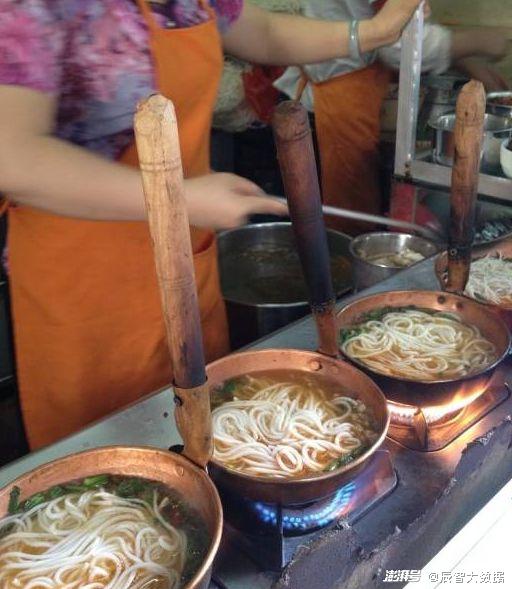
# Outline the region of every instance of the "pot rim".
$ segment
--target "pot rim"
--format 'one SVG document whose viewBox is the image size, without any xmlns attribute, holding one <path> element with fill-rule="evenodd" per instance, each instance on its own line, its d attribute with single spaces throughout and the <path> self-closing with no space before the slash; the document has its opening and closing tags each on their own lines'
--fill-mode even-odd
<svg viewBox="0 0 512 589">
<path fill-rule="evenodd" d="M 249 303 L 221 293 L 225 302 L 253 309 L 285 309 L 305 307 L 309 308 L 309 301 L 298 301 L 286 303 Z M 249 224 L 239 227 L 222 231 L 217 234 L 217 239 L 239 232 L 252 231 L 259 229 L 270 227 L 281 227 L 291 229 L 293 223 L 285 221 L 276 221 L 278 222 L 259 223 Z M 335 292 L 336 300 L 349 292 L 353 289 L 353 280 L 349 285 Z M 326 228 L 327 234 L 343 237 L 350 241 L 351 237 L 342 232 L 330 228 Z M 347 256 L 344 257 L 350 262 L 350 258 Z"/>
<path fill-rule="evenodd" d="M 511 343 L 511 335 L 509 330 L 505 324 L 502 325 L 507 335 L 508 344 L 495 361 L 480 371 L 469 374 L 459 378 L 448 378 L 432 380 L 427 380 L 419 379 L 415 380 L 408 378 L 390 375 L 367 366 L 362 361 L 352 358 L 345 353 L 339 345 L 339 349 L 343 356 L 358 367 L 367 372 L 377 376 L 414 385 L 436 385 L 463 382 L 483 375 L 494 370 L 508 355 Z M 395 291 L 385 291 L 368 295 L 350 303 L 338 312 L 336 316 L 338 320 L 345 311 L 354 307 L 362 301 L 379 298 L 383 295 L 393 293 L 411 293 L 428 294 L 433 296 L 451 297 L 470 304 L 477 305 L 487 312 L 492 312 L 484 305 L 468 297 L 442 291 L 414 290 L 397 290 Z"/>
<path fill-rule="evenodd" d="M 217 523 L 213 531 L 206 556 L 192 578 L 182 589 L 192 589 L 199 586 L 200 581 L 207 576 L 219 549 L 223 528 L 223 513 L 221 501 L 216 487 L 206 472 L 182 456 L 171 451 L 149 446 L 108 445 L 72 453 L 62 457 L 44 463 L 20 475 L 15 479 L 0 487 L 1 494 L 18 485 L 23 493 L 23 483 L 43 469 L 51 469 L 56 465 L 77 460 L 81 457 L 97 454 L 107 454 L 112 451 L 128 453 L 134 451 L 146 453 L 152 456 L 158 455 L 174 461 L 186 469 L 193 470 L 204 482 L 212 495 Z M 7 515 L 0 514 L 0 520 Z M 105 471 L 108 475 L 108 466 Z"/>
<path fill-rule="evenodd" d="M 329 360 L 340 364 L 342 369 L 358 372 L 373 388 L 375 393 L 382 403 L 385 409 L 385 423 L 378 437 L 372 445 L 360 456 L 346 465 L 333 471 L 320 473 L 299 478 L 282 478 L 260 477 L 247 474 L 225 466 L 222 462 L 215 459 L 213 455 L 210 461 L 217 468 L 231 475 L 239 477 L 247 482 L 252 482 L 262 486 L 284 486 L 288 485 L 303 486 L 341 476 L 362 464 L 372 456 L 382 445 L 387 435 L 391 417 L 386 397 L 379 386 L 365 372 L 343 359 L 330 357 L 314 351 L 288 348 L 272 348 L 260 350 L 251 350 L 235 353 L 210 363 L 207 367 L 207 375 L 209 366 L 214 366 L 234 357 L 245 357 L 251 355 L 273 355 L 276 351 L 289 354 L 297 353 L 310 355 L 311 359 Z M 337 377 L 341 378 L 343 370 Z M 210 396 L 212 389 L 210 387 Z"/>
</svg>

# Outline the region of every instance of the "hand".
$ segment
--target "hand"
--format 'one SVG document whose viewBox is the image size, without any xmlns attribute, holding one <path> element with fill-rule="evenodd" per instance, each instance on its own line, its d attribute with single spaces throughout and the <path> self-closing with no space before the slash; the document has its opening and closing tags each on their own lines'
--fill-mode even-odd
<svg viewBox="0 0 512 589">
<path fill-rule="evenodd" d="M 420 4 L 422 0 L 388 0 L 381 9 L 371 21 L 372 25 L 379 31 L 379 36 L 381 40 L 381 45 L 388 45 L 393 44 L 398 41 L 403 30 Z M 424 5 L 424 9 L 427 16 L 430 12 L 430 6 L 427 1 Z"/>
<path fill-rule="evenodd" d="M 467 58 L 458 61 L 456 64 L 457 69 L 471 78 L 481 81 L 484 85 L 487 92 L 497 92 L 510 90 L 510 85 L 507 81 L 493 66 L 478 58 Z"/>
<path fill-rule="evenodd" d="M 280 202 L 265 195 L 264 191 L 252 182 L 236 175 L 227 173 L 214 173 L 185 181 L 187 205 L 190 222 L 194 226 L 216 229 L 214 230 L 235 228 L 246 223 L 250 215 L 257 214 L 268 214 L 282 216 L 287 215 L 288 211 L 286 206 Z"/>
</svg>

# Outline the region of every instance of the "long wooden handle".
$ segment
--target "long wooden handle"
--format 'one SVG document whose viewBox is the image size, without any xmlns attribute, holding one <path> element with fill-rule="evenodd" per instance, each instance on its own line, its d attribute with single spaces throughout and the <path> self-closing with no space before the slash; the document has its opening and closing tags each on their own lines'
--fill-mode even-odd
<svg viewBox="0 0 512 589">
<path fill-rule="evenodd" d="M 474 237 L 475 215 L 480 165 L 484 132 L 484 123 L 486 100 L 485 90 L 481 82 L 471 81 L 463 87 L 457 102 L 455 128 L 454 132 L 455 152 L 452 175 L 451 198 L 451 214 L 448 256 L 448 275 L 446 289 L 451 292 L 462 293 L 465 288 L 469 275 L 471 261 L 471 248 Z"/>
<path fill-rule="evenodd" d="M 307 111 L 297 101 L 287 101 L 280 104 L 276 109 L 273 120 L 273 127 L 278 156 L 285 192 L 287 198 L 298 250 L 310 297 L 311 306 L 317 325 L 319 341 L 319 351 L 327 355 L 334 356 L 338 355 L 337 335 L 335 316 L 335 298 L 332 284 L 329 252 L 316 165 L 311 132 Z"/>
<path fill-rule="evenodd" d="M 209 395 L 207 388 L 203 346 L 189 226 L 184 193 L 183 173 L 176 116 L 173 103 L 160 95 L 154 95 L 138 104 L 134 126 L 147 212 L 170 354 L 173 367 L 176 401 L 176 421 L 184 442 L 184 455 L 203 468 L 211 457 L 212 447 L 212 430 Z"/>
</svg>

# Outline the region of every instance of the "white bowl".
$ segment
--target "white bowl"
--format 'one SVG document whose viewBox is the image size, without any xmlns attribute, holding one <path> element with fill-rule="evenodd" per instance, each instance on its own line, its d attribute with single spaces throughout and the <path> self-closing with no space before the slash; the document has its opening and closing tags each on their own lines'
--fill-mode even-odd
<svg viewBox="0 0 512 589">
<path fill-rule="evenodd" d="M 507 139 L 502 142 L 501 147 L 500 158 L 501 164 L 503 171 L 507 177 L 512 179 L 512 140 Z M 507 144 L 511 144 L 509 148 L 507 148 Z"/>
</svg>

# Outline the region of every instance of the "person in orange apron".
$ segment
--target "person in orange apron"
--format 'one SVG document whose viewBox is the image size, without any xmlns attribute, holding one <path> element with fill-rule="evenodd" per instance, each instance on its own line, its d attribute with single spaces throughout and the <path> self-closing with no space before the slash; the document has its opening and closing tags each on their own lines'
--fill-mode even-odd
<svg viewBox="0 0 512 589">
<path fill-rule="evenodd" d="M 398 68 L 400 61 L 400 44 L 382 48 L 378 53 L 362 51 L 358 36 L 359 25 L 377 11 L 387 9 L 389 4 L 386 0 L 326 0 L 322 2 L 303 0 L 306 16 L 320 18 L 341 18 L 350 21 L 353 34 L 350 55 L 346 58 L 299 68 L 290 68 L 274 85 L 290 97 L 300 97 L 307 108 L 314 113 L 321 167 L 322 195 L 325 204 L 363 212 L 379 214 L 382 208 L 379 174 L 379 146 L 381 113 L 383 102 L 387 94 L 392 73 L 390 67 Z M 502 33 L 489 30 L 452 32 L 438 24 L 426 23 L 423 47 L 423 69 L 438 74 L 447 70 L 453 61 L 472 54 L 485 55 L 495 58 L 502 56 L 506 48 L 506 38 Z M 369 229 L 370 225 L 328 216 L 327 221 L 331 227 L 353 235 Z M 427 3 L 426 12 L 428 17 L 429 8 Z"/>
<path fill-rule="evenodd" d="M 196 277 L 207 360 L 212 360 L 228 352 L 226 321 L 219 285 L 213 229 L 242 224 L 250 213 L 285 213 L 283 206 L 262 195 L 257 186 L 236 176 L 209 173 L 208 141 L 212 112 L 223 62 L 221 30 L 225 49 L 243 58 L 264 63 L 303 63 L 345 54 L 349 42 L 346 23 L 316 22 L 312 27 L 305 18 L 276 18 L 240 0 L 205 2 L 126 0 L 57 1 L 50 4 L 32 0 L 8 0 L 0 9 L 0 55 L 8 57 L 0 66 L 0 191 L 10 195 L 9 224 L 9 264 L 20 397 L 29 442 L 32 449 L 46 445 L 172 381 L 139 175 L 130 166 L 138 165 L 131 128 L 136 101 L 156 88 L 175 103 L 180 133 L 189 216 L 193 224 L 192 237 Z M 391 0 L 396 10 L 378 23 L 387 40 L 394 39 L 420 0 Z M 370 49 L 378 43 L 369 28 L 364 41 Z"/>
</svg>

